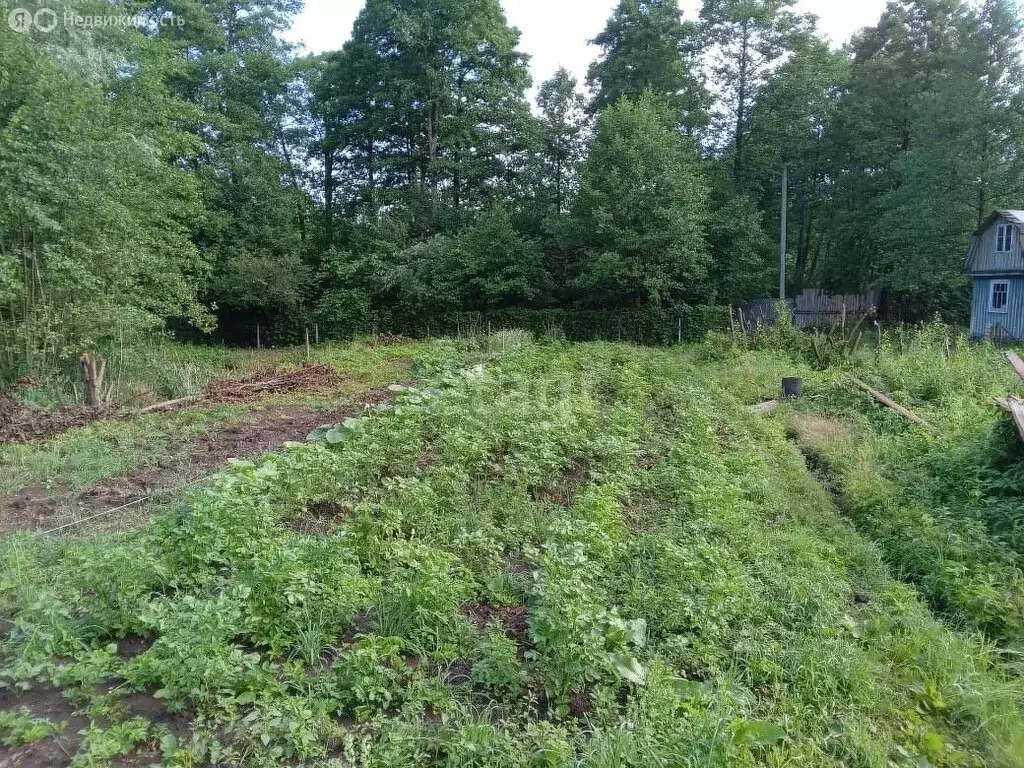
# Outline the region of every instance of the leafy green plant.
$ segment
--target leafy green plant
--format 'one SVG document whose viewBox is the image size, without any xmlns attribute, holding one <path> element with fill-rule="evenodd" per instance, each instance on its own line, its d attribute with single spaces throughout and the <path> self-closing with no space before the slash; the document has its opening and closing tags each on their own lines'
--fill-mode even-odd
<svg viewBox="0 0 1024 768">
<path fill-rule="evenodd" d="M 38 742 L 61 733 L 66 727 L 66 722 L 56 723 L 46 718 L 35 716 L 27 707 L 20 707 L 15 710 L 0 710 L 0 744 L 11 747 Z"/>
<path fill-rule="evenodd" d="M 524 670 L 517 656 L 517 645 L 500 627 L 491 626 L 477 647 L 473 661 L 471 673 L 474 682 L 510 700 L 521 694 L 527 678 Z"/>
</svg>

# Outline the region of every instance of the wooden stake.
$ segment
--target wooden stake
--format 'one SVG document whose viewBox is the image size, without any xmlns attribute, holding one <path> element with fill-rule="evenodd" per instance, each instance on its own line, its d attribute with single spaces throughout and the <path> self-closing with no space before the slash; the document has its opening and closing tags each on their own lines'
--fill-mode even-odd
<svg viewBox="0 0 1024 768">
<path fill-rule="evenodd" d="M 256 328 L 256 346 L 257 350 L 261 349 L 261 340 L 260 325 L 261 324 L 257 323 Z"/>
<path fill-rule="evenodd" d="M 930 424 L 913 412 L 897 403 L 887 396 L 852 375 L 848 375 L 850 380 L 856 385 L 872 396 L 875 400 L 903 416 L 912 422 L 929 430 L 934 432 L 936 430 Z"/>
<path fill-rule="evenodd" d="M 309 330 L 308 325 L 305 329 L 305 348 L 307 361 L 311 357 L 310 343 L 310 337 Z"/>
</svg>

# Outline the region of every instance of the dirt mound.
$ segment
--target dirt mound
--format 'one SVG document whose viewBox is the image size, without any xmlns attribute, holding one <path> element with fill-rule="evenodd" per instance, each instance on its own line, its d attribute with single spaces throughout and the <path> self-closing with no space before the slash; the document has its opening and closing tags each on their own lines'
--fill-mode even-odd
<svg viewBox="0 0 1024 768">
<path fill-rule="evenodd" d="M 302 366 L 297 369 L 282 369 L 257 372 L 243 379 L 214 381 L 207 386 L 201 399 L 217 402 L 246 402 L 265 394 L 290 392 L 300 390 L 308 392 L 324 392 L 332 390 L 339 382 L 339 378 L 328 364 Z"/>
<path fill-rule="evenodd" d="M 140 411 L 117 411 L 107 408 L 90 408 L 78 405 L 65 405 L 59 412 L 49 412 L 27 406 L 18 398 L 18 389 L 25 382 L 19 381 L 0 394 L 0 445 L 41 440 L 87 424 L 98 419 L 127 419 L 142 413 L 163 412 L 212 403 L 241 403 L 250 402 L 269 394 L 299 391 L 326 394 L 337 388 L 340 378 L 328 364 L 302 366 L 296 369 L 275 369 L 258 371 L 244 378 L 217 380 L 207 385 L 201 395 L 175 399 L 144 408 Z"/>
<path fill-rule="evenodd" d="M 66 405 L 60 411 L 52 412 L 28 406 L 20 400 L 19 391 L 22 386 L 33 383 L 29 380 L 24 379 L 16 381 L 12 386 L 0 393 L 0 445 L 16 442 L 26 442 L 45 438 L 85 424 L 109 414 L 104 408 L 92 408 L 76 405 Z"/>
</svg>

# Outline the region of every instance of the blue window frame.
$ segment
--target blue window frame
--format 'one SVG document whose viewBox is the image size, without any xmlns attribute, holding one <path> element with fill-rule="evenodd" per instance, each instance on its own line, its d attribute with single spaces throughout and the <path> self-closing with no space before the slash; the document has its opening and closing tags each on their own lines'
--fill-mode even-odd
<svg viewBox="0 0 1024 768">
<path fill-rule="evenodd" d="M 1004 253 L 1012 251 L 1013 243 L 1013 233 L 1015 228 L 1009 224 L 1000 224 L 997 230 L 997 252 Z"/>
<path fill-rule="evenodd" d="M 992 312 L 1006 313 L 1008 311 L 1007 307 L 1008 301 L 1008 291 L 1009 283 L 1005 281 L 992 280 L 990 284 L 990 301 L 989 310 Z"/>
</svg>

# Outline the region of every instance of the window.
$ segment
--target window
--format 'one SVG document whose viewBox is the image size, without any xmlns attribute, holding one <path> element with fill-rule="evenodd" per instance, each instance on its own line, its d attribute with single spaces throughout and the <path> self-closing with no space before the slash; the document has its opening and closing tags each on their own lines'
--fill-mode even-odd
<svg viewBox="0 0 1024 768">
<path fill-rule="evenodd" d="M 1008 282 L 1002 281 L 992 281 L 990 291 L 990 311 L 995 312 L 1007 312 L 1008 294 Z"/>
<path fill-rule="evenodd" d="M 1014 226 L 1007 224 L 1003 224 L 998 226 L 997 233 L 997 252 L 1003 253 L 1012 251 Z"/>
</svg>

